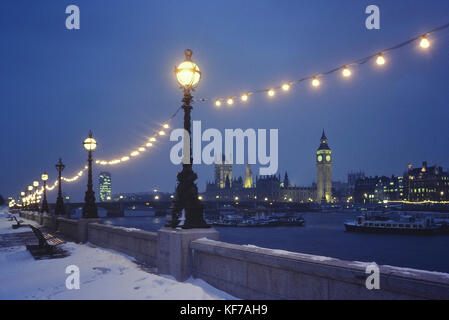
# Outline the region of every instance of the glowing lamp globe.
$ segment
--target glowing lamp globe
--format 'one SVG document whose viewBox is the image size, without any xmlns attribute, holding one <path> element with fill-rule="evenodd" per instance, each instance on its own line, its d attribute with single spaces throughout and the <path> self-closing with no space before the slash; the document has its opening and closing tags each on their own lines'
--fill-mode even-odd
<svg viewBox="0 0 449 320">
<path fill-rule="evenodd" d="M 39 182 L 38 181 L 34 181 L 33 184 L 33 186 L 37 188 L 39 186 Z"/>
<path fill-rule="evenodd" d="M 92 132 L 90 132 L 89 135 L 89 137 L 85 139 L 83 143 L 84 147 L 87 151 L 93 151 L 95 150 L 97 146 L 97 142 L 96 141 L 92 136 Z"/>
<path fill-rule="evenodd" d="M 423 36 L 421 39 L 420 43 L 420 47 L 424 49 L 426 49 L 430 47 L 430 43 L 426 36 Z"/>
<path fill-rule="evenodd" d="M 31 186 L 28 186 L 28 191 L 32 191 L 33 190 L 33 186 L 29 185 Z"/>
<path fill-rule="evenodd" d="M 385 63 L 386 62 L 384 57 L 380 54 L 379 54 L 376 60 L 376 63 L 379 65 L 384 65 Z"/>
<path fill-rule="evenodd" d="M 41 176 L 42 181 L 47 181 L 48 179 L 48 175 L 45 173 L 44 172 Z"/>
<path fill-rule="evenodd" d="M 189 90 L 191 89 L 195 89 L 198 85 L 200 81 L 201 77 L 201 73 L 198 66 L 193 62 L 191 61 L 192 51 L 193 50 L 187 49 L 185 51 L 186 60 L 176 67 L 175 68 L 175 75 L 178 82 L 181 88 Z"/>
<path fill-rule="evenodd" d="M 345 77 L 350 77 L 352 73 L 350 69 L 348 67 L 344 67 L 342 71 L 342 75 Z"/>
<path fill-rule="evenodd" d="M 21 194 L 22 197 L 25 196 L 25 192 L 22 191 Z"/>
</svg>

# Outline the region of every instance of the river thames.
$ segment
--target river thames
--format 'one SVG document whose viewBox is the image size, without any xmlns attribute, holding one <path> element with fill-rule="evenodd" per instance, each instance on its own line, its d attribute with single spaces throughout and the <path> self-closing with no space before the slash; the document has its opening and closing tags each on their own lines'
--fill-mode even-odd
<svg viewBox="0 0 449 320">
<path fill-rule="evenodd" d="M 449 235 L 420 236 L 408 235 L 375 234 L 353 233 L 345 232 L 343 223 L 354 218 L 356 213 L 303 213 L 306 222 L 304 227 L 272 227 L 250 228 L 215 227 L 220 233 L 220 240 L 236 244 L 249 244 L 262 247 L 332 257 L 346 260 L 368 262 L 375 262 L 379 264 L 443 272 L 449 273 Z M 105 224 L 135 228 L 150 231 L 156 231 L 165 225 L 165 217 L 123 217 L 121 218 L 104 218 Z M 145 212 L 137 212 L 141 215 Z"/>
</svg>

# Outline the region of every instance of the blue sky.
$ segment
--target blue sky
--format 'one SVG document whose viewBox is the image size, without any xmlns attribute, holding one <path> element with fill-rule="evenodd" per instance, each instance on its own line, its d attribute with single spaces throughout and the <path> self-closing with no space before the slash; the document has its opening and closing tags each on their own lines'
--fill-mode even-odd
<svg viewBox="0 0 449 320">
<path fill-rule="evenodd" d="M 0 56 L 1 120 L 0 195 L 15 195 L 46 169 L 52 178 L 57 174 L 54 165 L 60 155 L 66 165 L 65 175 L 72 175 L 85 165 L 87 155 L 82 148 L 82 142 L 91 128 L 99 143 L 96 157 L 111 158 L 127 153 L 141 144 L 157 125 L 165 120 L 179 107 L 182 95 L 173 76 L 173 67 L 184 59 L 183 49 L 191 48 L 204 76 L 195 97 L 229 96 L 249 90 L 276 86 L 285 81 L 324 71 L 390 46 L 448 22 L 449 1 L 364 1 L 356 0 L 334 1 L 163 1 L 123 0 L 45 1 L 5 0 L 0 2 Z M 324 78 L 319 90 L 311 90 L 309 85 L 302 85 L 271 100 L 264 95 L 251 97 L 250 103 L 217 110 L 211 103 L 194 104 L 193 120 L 202 120 L 203 128 L 279 128 L 279 166 L 282 176 L 287 169 L 291 181 L 299 185 L 310 185 L 315 179 L 315 152 L 324 127 L 334 154 L 334 180 L 344 180 L 350 170 L 363 170 L 367 175 L 384 174 L 402 174 L 409 162 L 419 166 L 423 160 L 448 168 L 449 74 L 449 29 L 432 37 L 432 48 L 424 52 L 411 45 L 388 56 L 388 64 L 380 70 L 371 64 L 355 69 L 350 81 L 343 81 L 337 74 Z M 177 168 L 169 160 L 170 143 L 167 139 L 149 154 L 126 164 L 112 168 L 113 192 L 147 191 L 156 188 L 171 191 L 175 188 Z M 379 5 L 381 12 L 381 30 L 365 29 L 365 7 L 371 4 Z M 65 29 L 65 7 L 71 4 L 79 5 L 81 13 L 81 30 Z M 82 199 L 86 184 L 85 179 L 64 187 L 66 193 L 76 200 Z M 213 167 L 202 165 L 194 168 L 198 173 L 200 191 L 213 176 Z M 243 174 L 244 166 L 235 166 L 236 175 Z M 183 123 L 179 115 L 173 123 L 178 127 Z"/>
</svg>

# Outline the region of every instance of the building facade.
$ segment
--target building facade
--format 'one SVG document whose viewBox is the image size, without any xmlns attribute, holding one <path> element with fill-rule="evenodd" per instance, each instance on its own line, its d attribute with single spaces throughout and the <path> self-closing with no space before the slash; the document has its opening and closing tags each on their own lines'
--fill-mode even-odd
<svg viewBox="0 0 449 320">
<path fill-rule="evenodd" d="M 253 174 L 251 170 L 251 167 L 248 163 L 245 170 L 244 179 L 244 188 L 248 189 L 249 188 L 253 188 L 254 186 Z"/>
<path fill-rule="evenodd" d="M 350 171 L 352 172 L 348 173 L 347 180 L 348 185 L 353 188 L 354 187 L 357 180 L 365 178 L 365 176 L 364 172 L 361 171 L 355 172 Z"/>
<path fill-rule="evenodd" d="M 315 197 L 316 188 L 310 187 L 298 187 L 290 184 L 287 173 L 286 172 L 282 181 L 280 175 L 258 176 L 254 179 L 252 175 L 250 166 L 247 164 L 244 177 L 233 178 L 230 183 L 226 183 L 224 188 L 217 187 L 217 182 L 210 182 L 206 184 L 206 190 L 202 195 L 205 200 L 229 200 L 238 202 L 251 201 L 255 200 L 268 202 L 290 202 L 305 203 L 312 202 Z"/>
<path fill-rule="evenodd" d="M 99 193 L 100 201 L 102 201 L 102 202 L 111 200 L 112 193 L 111 182 L 111 174 L 108 172 L 101 172 L 99 175 Z"/>
<path fill-rule="evenodd" d="M 436 165 L 432 166 L 428 166 L 425 160 L 420 168 L 413 168 L 411 164 L 408 166 L 408 170 L 404 175 L 406 179 L 405 185 L 406 189 L 407 200 L 412 202 L 431 201 L 449 201 L 449 173 L 442 170 L 442 167 Z"/>
<path fill-rule="evenodd" d="M 379 204 L 388 201 L 403 201 L 406 193 L 405 186 L 404 177 L 400 177 L 394 176 L 390 177 L 382 176 L 375 176 L 373 177 L 366 177 L 358 179 L 355 184 L 353 197 L 355 203 L 366 204 Z"/>
<path fill-rule="evenodd" d="M 320 145 L 316 153 L 317 179 L 317 184 L 316 201 L 319 203 L 328 203 L 332 202 L 332 152 L 328 144 L 328 140 L 323 129 L 322 136 L 320 140 Z"/>
<path fill-rule="evenodd" d="M 227 163 L 224 155 L 222 155 L 222 160 L 220 161 L 217 160 L 214 167 L 214 178 L 215 184 L 218 188 L 222 189 L 225 188 L 229 183 L 229 187 L 233 186 L 232 185 L 232 172 L 233 168 L 232 163 Z"/>
<path fill-rule="evenodd" d="M 409 163 L 408 169 L 403 176 L 396 177 L 392 176 L 391 178 L 383 176 L 369 177 L 358 179 L 355 184 L 353 196 L 356 203 L 369 204 L 376 204 L 391 201 L 400 201 L 419 202 L 432 201 L 436 202 L 449 201 L 449 173 L 444 171 L 439 165 L 429 166 L 425 160 L 421 167 L 415 168 Z"/>
</svg>

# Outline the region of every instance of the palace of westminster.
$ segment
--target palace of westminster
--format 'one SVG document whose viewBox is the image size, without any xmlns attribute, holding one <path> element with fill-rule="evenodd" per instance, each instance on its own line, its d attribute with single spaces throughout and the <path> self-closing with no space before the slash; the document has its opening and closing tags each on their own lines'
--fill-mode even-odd
<svg viewBox="0 0 449 320">
<path fill-rule="evenodd" d="M 253 199 L 268 201 L 305 203 L 312 202 L 333 202 L 337 199 L 333 197 L 332 188 L 332 152 L 328 145 L 328 140 L 324 132 L 320 140 L 320 145 L 316 153 L 317 179 L 317 183 L 309 187 L 300 187 L 290 184 L 287 171 L 282 179 L 280 175 L 260 176 L 254 177 L 249 164 L 246 165 L 244 177 L 233 178 L 233 165 L 226 163 L 224 156 L 221 164 L 215 164 L 214 171 L 214 182 L 207 183 L 205 192 L 202 196 L 207 200 L 214 200 L 218 199 L 227 200 L 238 200 L 243 201 Z"/>
</svg>

